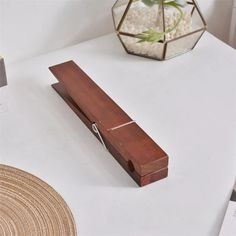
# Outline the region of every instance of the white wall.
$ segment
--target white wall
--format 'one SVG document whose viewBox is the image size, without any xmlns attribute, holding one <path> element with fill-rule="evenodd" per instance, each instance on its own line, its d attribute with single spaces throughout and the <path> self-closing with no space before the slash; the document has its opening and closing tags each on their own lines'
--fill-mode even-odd
<svg viewBox="0 0 236 236">
<path fill-rule="evenodd" d="M 234 0 L 234 5 L 232 19 L 231 23 L 230 38 L 230 45 L 236 49 L 236 0 Z"/>
<path fill-rule="evenodd" d="M 81 41 L 104 34 L 108 31 L 112 29 L 111 8 L 114 0 L 0 0 L 0 54 L 4 55 L 6 61 L 11 62 L 30 57 L 53 50 L 80 42 Z"/>
<path fill-rule="evenodd" d="M 6 62 L 13 62 L 77 43 L 84 40 L 99 36 L 106 33 L 112 32 L 113 28 L 111 16 L 111 8 L 115 0 L 0 0 L 0 54 L 4 55 Z M 232 0 L 197 0 L 209 25 L 208 29 L 218 37 L 228 43 L 229 35 L 230 23 L 232 8 Z"/>
<path fill-rule="evenodd" d="M 202 11 L 204 16 L 205 16 L 208 26 L 208 31 L 209 31 L 222 40 L 228 43 L 229 41 L 229 37 L 231 20 L 233 4 L 233 0 L 197 0 Z"/>
</svg>

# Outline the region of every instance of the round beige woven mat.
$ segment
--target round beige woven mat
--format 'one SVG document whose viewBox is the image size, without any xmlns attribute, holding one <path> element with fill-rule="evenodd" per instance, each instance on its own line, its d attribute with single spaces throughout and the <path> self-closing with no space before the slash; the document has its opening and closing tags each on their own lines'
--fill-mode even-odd
<svg viewBox="0 0 236 236">
<path fill-rule="evenodd" d="M 38 178 L 30 174 L 15 168 L 3 165 L 0 165 L 0 235 L 3 236 L 72 236 L 76 235 L 76 229 L 73 217 L 70 210 L 65 202 L 59 194 L 54 189 Z"/>
</svg>

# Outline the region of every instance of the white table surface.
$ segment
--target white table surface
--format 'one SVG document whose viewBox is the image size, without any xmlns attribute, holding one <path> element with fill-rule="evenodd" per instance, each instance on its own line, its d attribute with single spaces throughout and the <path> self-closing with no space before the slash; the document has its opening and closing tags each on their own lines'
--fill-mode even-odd
<svg viewBox="0 0 236 236">
<path fill-rule="evenodd" d="M 79 235 L 84 236 L 204 236 L 218 235 L 232 188 L 236 171 L 236 52 L 206 32 L 194 51 L 165 62 L 159 62 L 126 54 L 115 35 L 109 35 L 19 63 L 7 66 L 9 86 L 0 90 L 0 94 L 6 93 L 2 110 L 0 114 L 0 159 L 1 163 L 23 169 L 41 178 L 56 189 L 64 198 L 72 210 L 76 221 Z M 169 154 L 170 160 L 168 178 L 140 189 L 131 178 L 104 148 L 49 85 L 57 81 L 47 68 L 52 65 L 72 59 L 77 63 Z"/>
</svg>

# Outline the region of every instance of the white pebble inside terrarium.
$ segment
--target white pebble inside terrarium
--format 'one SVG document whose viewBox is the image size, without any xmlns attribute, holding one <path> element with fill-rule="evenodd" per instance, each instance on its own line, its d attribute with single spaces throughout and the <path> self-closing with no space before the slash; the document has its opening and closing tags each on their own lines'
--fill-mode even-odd
<svg viewBox="0 0 236 236">
<path fill-rule="evenodd" d="M 145 6 L 142 2 L 137 2 L 131 6 L 125 18 L 120 31 L 122 32 L 134 34 L 139 34 L 150 29 L 152 29 L 158 32 L 163 32 L 163 19 L 161 7 L 157 5 L 150 7 Z M 163 47 L 163 43 L 154 43 L 146 42 L 138 43 L 139 39 L 126 36 L 120 36 L 127 49 L 131 52 L 151 57 L 160 59 L 162 57 Z M 187 34 L 192 31 L 192 18 L 190 14 L 184 11 L 183 18 L 175 29 L 169 33 L 165 35 L 167 41 L 174 39 Z M 173 28 L 176 24 L 180 18 L 180 13 L 173 8 L 169 7 L 165 7 L 165 26 L 166 30 Z M 117 8 L 117 14 L 119 11 Z M 122 18 L 119 15 L 118 18 Z"/>
</svg>

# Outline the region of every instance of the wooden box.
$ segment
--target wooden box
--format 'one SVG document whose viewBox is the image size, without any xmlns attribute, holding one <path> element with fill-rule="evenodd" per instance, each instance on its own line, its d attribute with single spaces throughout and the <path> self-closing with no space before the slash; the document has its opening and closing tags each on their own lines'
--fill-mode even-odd
<svg viewBox="0 0 236 236">
<path fill-rule="evenodd" d="M 60 82 L 52 85 L 52 86 L 85 124 L 101 142 L 104 146 L 137 183 L 139 186 L 143 186 L 153 182 L 167 177 L 168 173 L 168 156 L 118 105 L 92 80 L 72 61 L 70 61 L 50 67 L 50 70 L 58 80 Z"/>
</svg>

